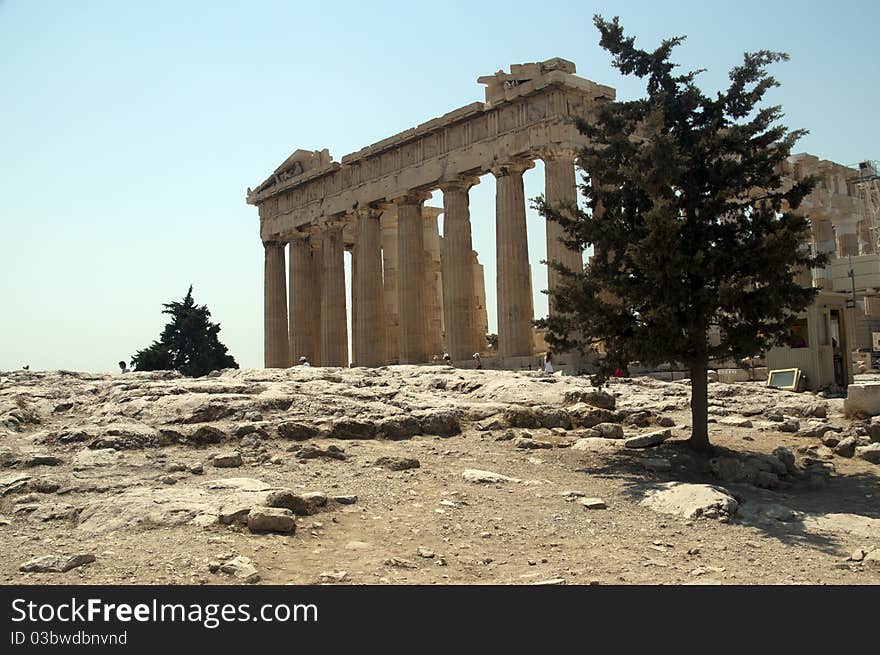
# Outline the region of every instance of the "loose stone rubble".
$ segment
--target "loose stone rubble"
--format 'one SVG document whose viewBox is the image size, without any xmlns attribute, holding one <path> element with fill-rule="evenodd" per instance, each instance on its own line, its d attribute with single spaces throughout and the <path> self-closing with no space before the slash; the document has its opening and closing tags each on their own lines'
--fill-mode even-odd
<svg viewBox="0 0 880 655">
<path fill-rule="evenodd" d="M 616 380 L 599 390 L 584 378 L 443 367 L 398 366 L 379 369 L 296 368 L 281 370 L 236 370 L 193 381 L 172 373 L 136 373 L 119 376 L 66 372 L 0 372 L 0 581 L 11 583 L 349 583 L 528 583 L 563 580 L 568 584 L 638 582 L 688 583 L 695 578 L 720 582 L 880 582 L 880 531 L 876 509 L 880 421 L 845 417 L 842 400 L 774 390 L 755 383 L 710 383 L 710 417 L 749 419 L 709 424 L 714 452 L 697 456 L 682 444 L 689 432 L 689 384 L 641 378 Z"/>
</svg>

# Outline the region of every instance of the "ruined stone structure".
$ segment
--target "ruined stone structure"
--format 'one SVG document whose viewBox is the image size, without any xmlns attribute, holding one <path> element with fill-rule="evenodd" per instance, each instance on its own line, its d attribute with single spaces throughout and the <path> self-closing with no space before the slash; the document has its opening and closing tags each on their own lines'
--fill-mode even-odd
<svg viewBox="0 0 880 655">
<path fill-rule="evenodd" d="M 533 305 L 522 174 L 541 158 L 545 163 L 547 199 L 552 203 L 576 203 L 574 155 L 585 142 L 571 119 L 590 118 L 596 104 L 613 99 L 615 90 L 576 76 L 572 62 L 557 58 L 540 63 L 512 65 L 510 71 L 478 78 L 486 87 L 485 101 L 471 104 L 333 161 L 328 151 L 296 151 L 254 190 L 248 189 L 247 203 L 258 206 L 265 257 L 265 366 L 286 368 L 303 353 L 325 367 L 348 365 L 347 314 L 352 312 L 352 362 L 362 366 L 425 362 L 441 348 L 460 361 L 485 348 L 485 294 L 482 290 L 482 271 L 472 247 L 468 191 L 487 172 L 496 177 L 496 225 L 498 356 L 508 359 L 533 355 Z M 582 267 L 582 253 L 569 250 L 559 241 L 560 227 L 553 222 L 547 224 L 547 258 L 574 268 Z M 352 298 L 346 298 L 343 263 L 345 249 L 352 252 Z M 438 188 L 443 194 L 443 210 L 424 207 L 425 200 Z M 289 296 L 285 272 L 288 243 L 290 256 Z M 443 236 L 439 237 L 437 217 L 443 211 Z M 549 271 L 550 289 L 558 283 L 555 271 Z"/>
<path fill-rule="evenodd" d="M 798 210 L 811 221 L 811 246 L 814 251 L 826 254 L 828 263 L 805 277 L 804 284 L 810 284 L 825 291 L 851 294 L 855 286 L 856 304 L 853 349 L 872 349 L 871 333 L 880 331 L 880 254 L 877 247 L 876 227 L 870 224 L 854 182 L 860 175 L 860 170 L 805 153 L 788 157 L 783 173 L 792 180 L 799 180 L 809 176 L 817 178 L 816 188 L 803 200 Z"/>
</svg>

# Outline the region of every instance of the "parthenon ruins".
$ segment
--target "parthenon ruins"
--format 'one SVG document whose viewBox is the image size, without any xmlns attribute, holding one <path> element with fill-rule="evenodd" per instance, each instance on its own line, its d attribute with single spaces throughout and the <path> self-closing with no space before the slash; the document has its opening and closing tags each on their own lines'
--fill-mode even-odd
<svg viewBox="0 0 880 655">
<path fill-rule="evenodd" d="M 254 190 L 248 189 L 247 203 L 258 206 L 265 257 L 265 367 L 288 367 L 306 353 L 316 365 L 335 366 L 425 362 L 440 349 L 459 361 L 485 349 L 486 327 L 482 273 L 473 253 L 468 192 L 488 172 L 496 177 L 496 223 L 498 360 L 512 364 L 534 352 L 532 283 L 528 252 L 523 174 L 539 158 L 545 164 L 545 196 L 550 203 L 577 202 L 574 156 L 585 141 L 571 119 L 589 117 L 597 103 L 615 99 L 613 89 L 576 76 L 574 63 L 556 57 L 540 63 L 521 64 L 477 80 L 486 86 L 485 102 L 475 102 L 333 161 L 328 151 L 296 151 Z M 582 253 L 565 248 L 558 223 L 546 223 L 547 259 L 578 269 L 583 266 Z M 344 261 L 345 249 L 352 252 L 352 353 L 349 359 Z M 424 202 L 438 189 L 443 193 L 443 209 L 426 207 Z M 555 287 L 557 274 L 549 270 L 549 288 Z M 443 213 L 443 234 L 440 238 L 437 217 Z M 287 253 L 290 257 L 288 294 Z"/>
<path fill-rule="evenodd" d="M 288 367 L 304 354 L 315 364 L 333 366 L 420 363 L 445 350 L 455 362 L 485 350 L 488 327 L 483 271 L 472 245 L 469 189 L 489 172 L 496 178 L 495 223 L 498 348 L 492 364 L 504 368 L 522 368 L 535 352 L 533 293 L 527 236 L 523 174 L 538 158 L 544 162 L 546 200 L 552 205 L 578 201 L 574 158 L 586 141 L 571 119 L 589 119 L 597 104 L 615 99 L 615 90 L 575 75 L 575 64 L 556 57 L 540 63 L 520 64 L 476 80 L 485 87 L 485 101 L 470 104 L 333 161 L 328 151 L 297 150 L 254 190 L 248 189 L 247 202 L 259 208 L 261 238 L 265 249 L 264 322 L 265 367 Z M 789 180 L 815 175 L 819 184 L 800 206 L 812 225 L 812 249 L 831 256 L 826 268 L 803 273 L 803 284 L 838 292 L 856 293 L 856 335 L 852 348 L 869 349 L 880 326 L 880 181 L 875 163 L 863 162 L 858 170 L 803 153 L 788 158 L 781 173 Z M 583 254 L 564 247 L 560 225 L 546 222 L 547 259 L 577 270 L 583 266 Z M 351 251 L 351 298 L 346 297 L 344 251 Z M 424 205 L 436 189 L 442 192 L 443 208 Z M 548 268 L 548 288 L 556 288 L 559 274 Z M 349 354 L 348 311 L 353 329 Z M 437 226 L 443 214 L 442 237 Z"/>
</svg>

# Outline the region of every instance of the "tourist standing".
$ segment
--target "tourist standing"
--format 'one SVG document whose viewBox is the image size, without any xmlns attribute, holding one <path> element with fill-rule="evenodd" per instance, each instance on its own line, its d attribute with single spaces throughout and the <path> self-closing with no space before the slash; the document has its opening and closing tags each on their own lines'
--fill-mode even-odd
<svg viewBox="0 0 880 655">
<path fill-rule="evenodd" d="M 552 352 L 547 351 L 543 359 L 543 371 L 548 374 L 554 373 L 554 369 L 552 361 Z"/>
</svg>

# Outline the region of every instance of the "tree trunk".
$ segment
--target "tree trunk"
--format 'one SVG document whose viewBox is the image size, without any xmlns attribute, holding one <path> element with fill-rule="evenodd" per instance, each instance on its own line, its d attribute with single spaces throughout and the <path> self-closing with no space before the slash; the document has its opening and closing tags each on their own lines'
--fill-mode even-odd
<svg viewBox="0 0 880 655">
<path fill-rule="evenodd" d="M 692 431 L 688 444 L 694 451 L 702 453 L 707 451 L 709 447 L 708 428 L 708 383 L 707 378 L 708 364 L 706 360 L 690 363 L 691 393 Z"/>
</svg>

